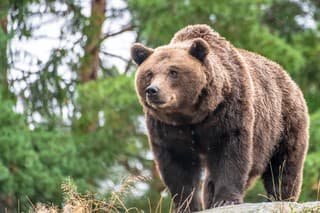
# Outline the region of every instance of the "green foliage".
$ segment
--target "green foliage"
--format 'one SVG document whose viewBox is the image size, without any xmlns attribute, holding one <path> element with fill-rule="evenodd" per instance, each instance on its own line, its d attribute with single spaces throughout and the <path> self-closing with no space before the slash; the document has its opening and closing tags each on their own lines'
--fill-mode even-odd
<svg viewBox="0 0 320 213">
<path fill-rule="evenodd" d="M 249 189 L 244 199 L 244 202 L 262 202 L 266 201 L 267 197 L 267 195 L 264 189 L 264 187 L 262 181 L 263 180 L 258 179 L 252 188 Z"/>
<path fill-rule="evenodd" d="M 320 193 L 319 195 L 320 189 L 320 159 L 319 157 L 320 149 L 319 145 L 320 141 L 320 110 L 311 115 L 310 120 L 311 127 L 310 130 L 310 138 L 308 154 L 305 162 L 304 173 L 304 178 L 301 198 L 299 198 L 303 201 L 307 201 L 311 199 L 320 199 Z"/>
<path fill-rule="evenodd" d="M 43 181 L 48 181 L 52 182 L 47 187 L 59 187 L 60 181 L 58 176 L 51 176 L 49 168 L 45 164 L 48 162 L 41 163 L 41 157 L 42 152 L 47 152 L 50 150 L 39 150 L 34 147 L 37 141 L 33 141 L 33 138 L 36 134 L 38 138 L 43 132 L 31 132 L 25 122 L 23 116 L 17 114 L 13 112 L 13 104 L 7 101 L 1 100 L 0 108 L 1 112 L 0 121 L 1 125 L 0 130 L 0 149 L 3 151 L 0 157 L 1 173 L 1 181 L 0 191 L 3 198 L 7 197 L 7 202 L 15 202 L 18 198 L 22 204 L 26 204 L 28 196 L 32 200 L 35 198 L 42 199 L 42 195 L 47 193 L 42 191 L 42 189 L 37 187 L 43 186 Z M 59 159 L 59 156 L 54 156 L 55 152 L 51 152 L 50 155 L 55 157 L 55 159 Z M 9 203 L 2 203 L 3 207 Z M 56 198 L 56 199 L 60 199 L 58 193 Z M 58 191 L 54 188 L 53 191 Z M 52 184 L 53 181 L 56 184 Z M 52 198 L 52 196 L 48 196 L 48 197 Z"/>
<path fill-rule="evenodd" d="M 3 153 L 0 157 L 0 191 L 2 197 L 10 197 L 15 204 L 18 199 L 23 207 L 28 205 L 28 198 L 33 202 L 45 202 L 49 201 L 59 204 L 62 200 L 60 189 L 60 185 L 67 177 L 72 177 L 80 190 L 84 191 L 89 190 L 93 192 L 97 190 L 98 180 L 104 180 L 110 178 L 107 171 L 111 172 L 110 167 L 115 164 L 115 159 L 126 153 L 135 153 L 137 149 L 135 142 L 144 140 L 142 134 L 138 129 L 137 116 L 142 114 L 134 90 L 133 77 L 121 76 L 113 78 L 95 81 L 79 86 L 78 104 L 86 109 L 86 115 L 75 121 L 76 125 L 88 122 L 96 112 L 103 112 L 99 127 L 93 132 L 87 133 L 75 130 L 71 132 L 67 129 L 51 130 L 40 128 L 30 131 L 23 115 L 13 113 L 13 103 L 1 99 L 0 110 L 0 142 L 0 149 Z"/>
<path fill-rule="evenodd" d="M 300 197 L 300 201 L 304 202 L 302 201 L 318 200 L 320 199 L 319 195 L 320 185 L 320 168 L 319 151 L 318 153 L 314 152 L 310 152 L 307 156 L 304 167 L 304 179 L 302 188 L 302 192 Z"/>
<path fill-rule="evenodd" d="M 108 125 L 114 125 L 112 129 L 120 129 L 118 130 L 125 129 L 131 130 L 134 128 L 131 126 L 126 126 L 126 128 L 120 128 L 124 127 L 124 123 L 131 123 L 135 124 L 137 114 L 141 113 L 139 104 L 134 90 L 133 77 L 128 77 L 123 75 L 121 76 L 94 81 L 81 85 L 79 85 L 78 90 L 79 97 L 78 100 L 78 104 L 88 112 L 80 119 L 83 125 L 87 124 L 88 120 L 92 120 L 95 114 L 100 111 L 104 113 L 104 117 L 105 121 Z"/>
<path fill-rule="evenodd" d="M 76 182 L 81 189 L 90 189 L 90 184 L 85 180 L 91 177 L 91 173 L 79 167 L 79 164 L 86 168 L 90 163 L 85 157 L 80 155 L 80 148 L 75 140 L 71 137 L 70 133 L 61 131 L 49 131 L 40 128 L 30 132 L 28 125 L 25 122 L 24 116 L 17 114 L 13 112 L 13 103 L 1 99 L 0 111 L 1 109 L 0 122 L 0 150 L 2 150 L 0 157 L 0 186 L 1 198 L 6 200 L 0 200 L 1 207 L 18 208 L 17 202 L 20 202 L 22 209 L 30 205 L 29 199 L 32 202 L 46 202 L 49 200 L 55 203 L 61 203 L 62 199 L 60 191 L 60 186 L 63 180 L 70 176 L 74 177 Z"/>
<path fill-rule="evenodd" d="M 84 115 L 74 122 L 74 131 L 81 136 L 84 141 L 90 141 L 89 150 L 92 145 L 92 151 L 97 150 L 91 154 L 97 154 L 96 152 L 105 152 L 112 153 L 115 155 L 121 151 L 125 152 L 127 147 L 129 150 L 136 141 L 140 141 L 142 137 L 142 133 L 137 130 L 139 125 L 137 117 L 142 114 L 134 89 L 133 77 L 121 76 L 89 82 L 78 87 L 78 95 L 77 103 Z M 83 129 L 92 119 L 96 122 L 98 127 L 94 131 L 84 132 L 79 130 Z M 109 159 L 105 159 L 105 163 L 111 160 Z M 98 118 L 95 116 L 99 114 Z M 100 156 L 99 153 L 96 158 Z M 105 157 L 102 154 L 101 157 Z M 113 163 L 112 161 L 108 163 Z"/>
<path fill-rule="evenodd" d="M 305 65 L 295 77 L 299 85 L 303 90 L 306 97 L 310 112 L 313 112 L 319 109 L 320 103 L 319 93 L 320 89 L 320 71 L 319 73 L 320 67 L 320 63 L 319 59 L 320 55 L 320 44 L 319 40 L 320 40 L 318 31 L 313 30 L 306 30 L 300 33 L 293 36 L 293 40 L 292 42 L 296 49 L 300 50 L 300 51 L 305 59 Z"/>
<path fill-rule="evenodd" d="M 310 132 L 310 138 L 309 149 L 309 153 L 314 152 L 320 152 L 319 141 L 320 143 L 320 130 L 319 132 L 320 126 L 320 110 L 318 110 L 318 111 L 312 114 L 310 118 L 310 127 L 311 125 Z"/>
</svg>

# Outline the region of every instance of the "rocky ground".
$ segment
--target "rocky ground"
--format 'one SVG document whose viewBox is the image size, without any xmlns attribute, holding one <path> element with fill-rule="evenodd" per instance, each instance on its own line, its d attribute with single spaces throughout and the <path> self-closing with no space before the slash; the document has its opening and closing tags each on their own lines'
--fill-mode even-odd
<svg viewBox="0 0 320 213">
<path fill-rule="evenodd" d="M 280 202 L 258 203 L 248 203 L 237 205 L 222 207 L 203 211 L 200 213 L 270 213 L 301 213 L 299 212 L 308 213 L 320 213 L 320 201 L 316 201 L 312 202 L 301 203 L 289 202 Z"/>
</svg>

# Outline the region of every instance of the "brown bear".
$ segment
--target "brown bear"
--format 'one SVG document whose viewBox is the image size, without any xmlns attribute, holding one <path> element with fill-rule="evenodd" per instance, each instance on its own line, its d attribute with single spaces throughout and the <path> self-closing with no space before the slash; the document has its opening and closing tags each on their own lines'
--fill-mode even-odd
<svg viewBox="0 0 320 213">
<path fill-rule="evenodd" d="M 301 91 L 280 65 L 254 53 L 236 48 L 207 25 L 192 25 L 178 31 L 169 44 L 155 49 L 147 48 L 140 44 L 134 44 L 131 50 L 132 59 L 139 65 L 136 75 L 136 90 L 145 113 L 149 140 L 160 175 L 173 196 L 177 212 L 187 212 L 221 206 L 242 203 L 245 191 L 257 177 L 261 176 L 269 199 L 274 200 L 297 201 L 301 189 L 303 165 L 308 145 L 308 111 Z M 201 201 L 197 193 L 201 188 L 202 171 L 206 171 L 202 186 L 203 194 Z"/>
</svg>

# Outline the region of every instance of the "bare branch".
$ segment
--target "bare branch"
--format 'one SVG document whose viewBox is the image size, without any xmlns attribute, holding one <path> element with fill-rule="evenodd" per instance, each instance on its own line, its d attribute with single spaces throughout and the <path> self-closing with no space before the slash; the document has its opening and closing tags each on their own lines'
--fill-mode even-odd
<svg viewBox="0 0 320 213">
<path fill-rule="evenodd" d="M 60 38 L 58 37 L 51 37 L 47 35 L 36 35 L 38 36 L 33 36 L 32 39 L 35 40 L 45 39 L 50 40 L 57 40 Z"/>
<path fill-rule="evenodd" d="M 101 53 L 103 53 L 105 55 L 117 58 L 127 63 L 129 62 L 129 60 L 121 56 L 110 53 L 105 51 L 101 51 Z"/>
<path fill-rule="evenodd" d="M 106 10 L 107 13 L 118 12 L 124 12 L 129 10 L 129 8 L 128 7 L 124 7 L 122 8 L 111 8 Z"/>
<path fill-rule="evenodd" d="M 132 31 L 134 28 L 134 26 L 133 25 L 129 25 L 125 27 L 118 31 L 113 33 L 109 33 L 104 35 L 101 40 L 102 41 L 110 37 L 112 37 L 123 33 L 128 31 Z"/>
<path fill-rule="evenodd" d="M 130 68 L 133 64 L 131 60 L 129 60 L 125 68 L 124 73 L 125 74 L 127 74 Z"/>
<path fill-rule="evenodd" d="M 133 65 L 132 60 L 129 60 L 127 64 L 125 69 L 124 74 L 127 74 L 131 66 Z M 140 39 L 140 34 L 141 33 L 137 32 L 137 35 L 135 39 L 135 43 L 139 41 Z"/>
<path fill-rule="evenodd" d="M 45 20 L 39 21 L 41 22 L 36 25 L 34 24 L 35 25 L 31 25 L 31 30 L 36 31 L 34 30 L 38 30 L 42 27 L 46 25 L 56 23 L 57 21 L 58 16 Z"/>
</svg>

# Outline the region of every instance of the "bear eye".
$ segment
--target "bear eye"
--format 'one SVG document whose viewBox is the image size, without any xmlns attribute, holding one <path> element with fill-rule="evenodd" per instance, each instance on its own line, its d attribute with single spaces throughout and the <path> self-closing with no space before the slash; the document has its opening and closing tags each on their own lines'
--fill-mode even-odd
<svg viewBox="0 0 320 213">
<path fill-rule="evenodd" d="M 169 73 L 170 77 L 175 78 L 179 77 L 178 76 L 178 72 L 174 70 L 170 70 Z"/>
<path fill-rule="evenodd" d="M 152 79 L 153 75 L 154 74 L 150 71 L 146 73 L 146 78 L 148 81 Z"/>
</svg>

